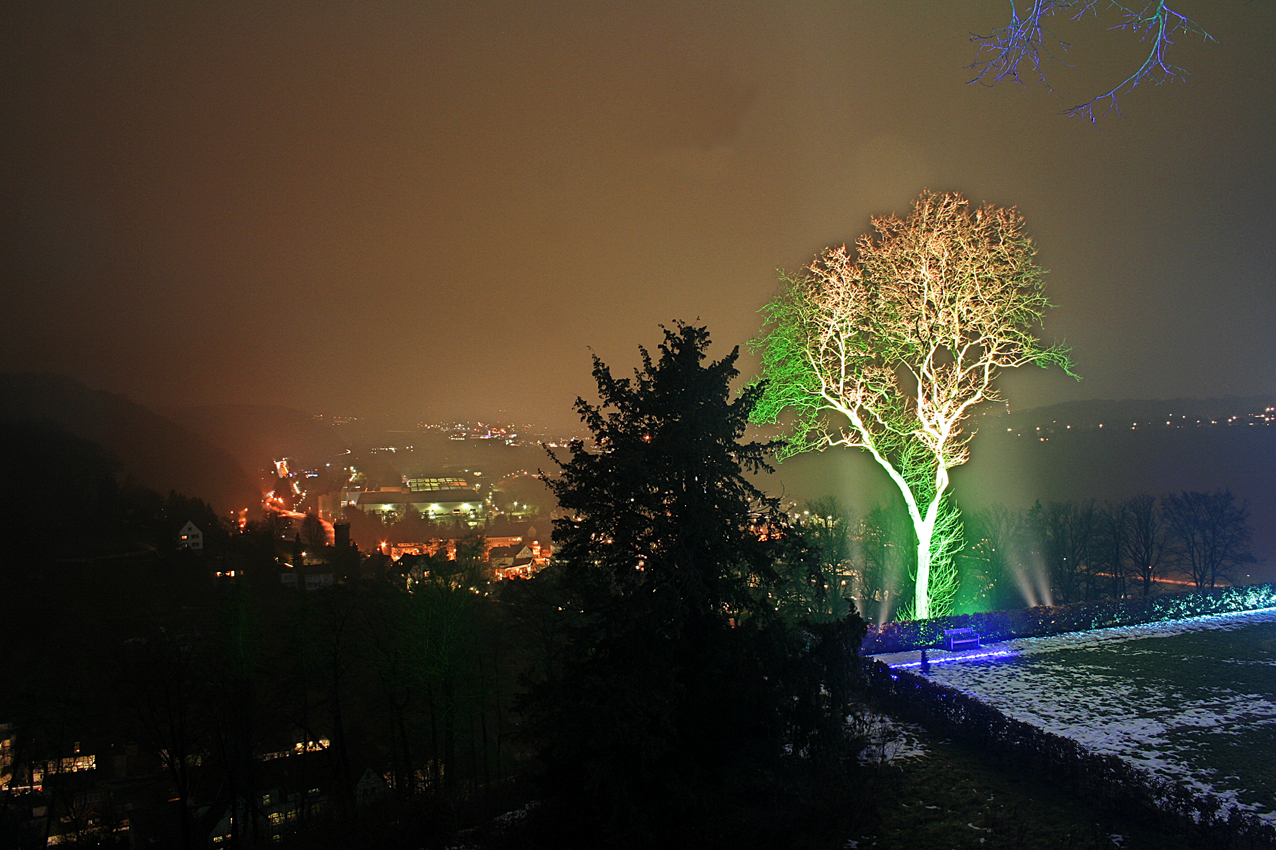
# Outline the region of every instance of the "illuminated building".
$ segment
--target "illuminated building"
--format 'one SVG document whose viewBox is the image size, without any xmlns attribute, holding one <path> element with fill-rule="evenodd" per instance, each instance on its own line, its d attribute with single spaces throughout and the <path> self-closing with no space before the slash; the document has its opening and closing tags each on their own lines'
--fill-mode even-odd
<svg viewBox="0 0 1276 850">
<path fill-rule="evenodd" d="M 187 521 L 181 529 L 179 533 L 177 547 L 178 550 L 203 550 L 203 535 L 201 530 L 191 521 Z"/>
<path fill-rule="evenodd" d="M 482 525 L 486 516 L 486 507 L 482 497 L 476 490 L 465 488 L 411 491 L 398 488 L 394 490 L 366 491 L 357 494 L 353 505 L 366 513 L 375 514 L 386 520 L 401 517 L 407 505 L 416 510 L 422 518 L 437 522 L 450 521 L 459 521 L 472 528 Z"/>
</svg>

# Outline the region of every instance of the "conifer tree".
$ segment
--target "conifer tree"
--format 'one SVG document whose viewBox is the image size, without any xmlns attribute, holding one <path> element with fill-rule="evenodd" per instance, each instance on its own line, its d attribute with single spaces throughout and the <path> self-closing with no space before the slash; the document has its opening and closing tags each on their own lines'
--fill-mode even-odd
<svg viewBox="0 0 1276 850">
<path fill-rule="evenodd" d="M 574 442 L 566 459 L 553 456 L 561 474 L 546 479 L 566 515 L 555 523 L 556 563 L 532 581 L 551 581 L 564 616 L 561 646 L 545 681 L 531 689 L 523 706 L 542 747 L 540 752 L 559 788 L 610 833 L 621 827 L 637 843 L 636 823 L 650 824 L 652 811 L 673 819 L 752 771 L 741 765 L 777 764 L 787 743 L 801 736 L 807 754 L 837 739 L 846 706 L 827 707 L 830 692 L 843 698 L 846 688 L 820 689 L 831 677 L 821 672 L 832 657 L 845 669 L 853 665 L 863 631 L 854 615 L 806 640 L 776 612 L 780 551 L 794 542 L 778 504 L 748 479 L 748 472 L 766 471 L 771 444 L 741 441 L 761 388 L 752 387 L 733 397 L 738 348 L 720 360 L 706 362 L 707 329 L 680 323 L 665 330 L 657 358 L 641 349 L 641 364 L 632 378 L 617 378 L 595 357 L 593 373 L 601 402 L 576 401 L 593 442 Z"/>
</svg>

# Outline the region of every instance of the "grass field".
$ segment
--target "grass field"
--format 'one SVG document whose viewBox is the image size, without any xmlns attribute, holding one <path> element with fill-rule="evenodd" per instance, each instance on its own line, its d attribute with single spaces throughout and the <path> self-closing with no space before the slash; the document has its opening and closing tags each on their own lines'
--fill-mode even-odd
<svg viewBox="0 0 1276 850">
<path fill-rule="evenodd" d="M 908 727 L 910 756 L 893 760 L 886 765 L 875 806 L 881 822 L 842 845 L 845 850 L 1033 850 L 1198 850 L 1195 843 L 1164 825 L 1132 820 L 1122 812 L 1097 810 L 1047 778 L 1003 765 L 991 756 L 917 728 Z"/>
<path fill-rule="evenodd" d="M 1014 654 L 1002 658 L 932 665 L 931 677 L 967 692 L 1010 716 L 1073 739 L 1098 752 L 1116 754 L 1164 778 L 1182 781 L 1201 791 L 1208 791 L 1276 822 L 1276 642 L 1276 609 L 1050 637 L 1018 640 L 1005 644 Z"/>
</svg>

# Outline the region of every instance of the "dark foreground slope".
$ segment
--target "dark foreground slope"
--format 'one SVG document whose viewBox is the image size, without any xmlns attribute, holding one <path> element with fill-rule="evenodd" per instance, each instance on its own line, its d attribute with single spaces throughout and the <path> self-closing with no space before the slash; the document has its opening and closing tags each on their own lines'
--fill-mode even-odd
<svg viewBox="0 0 1276 850">
<path fill-rule="evenodd" d="M 247 508 L 254 511 L 261 503 L 261 486 L 222 448 L 121 395 L 92 389 L 70 378 L 46 373 L 0 373 L 0 422 L 17 423 L 25 422 L 54 424 L 66 432 L 101 445 L 117 459 L 121 473 L 162 494 L 172 490 L 202 498 L 222 513 Z"/>
</svg>

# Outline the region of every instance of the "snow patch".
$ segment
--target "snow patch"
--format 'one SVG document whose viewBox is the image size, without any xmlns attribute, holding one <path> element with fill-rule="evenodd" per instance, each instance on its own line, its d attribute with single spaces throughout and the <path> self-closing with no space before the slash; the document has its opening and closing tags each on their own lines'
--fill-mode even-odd
<svg viewBox="0 0 1276 850">
<path fill-rule="evenodd" d="M 1276 800 L 1248 804 L 1240 798 L 1254 799 L 1257 788 L 1246 788 L 1242 779 L 1223 775 L 1207 763 L 1210 748 L 1247 746 L 1240 737 L 1276 724 L 1276 694 L 1238 689 L 1230 678 L 1246 668 L 1261 672 L 1261 667 L 1276 666 L 1276 659 L 1231 659 L 1165 654 L 1173 647 L 1143 643 L 1204 630 L 1232 631 L 1276 622 L 1276 608 L 1259 611 L 1009 641 L 1005 645 L 1014 655 L 1006 659 L 933 665 L 929 677 L 973 696 L 1009 716 L 1079 742 L 1094 752 L 1117 755 L 1163 779 L 1182 782 L 1198 793 L 1213 793 L 1228 803 L 1276 823 Z M 1150 671 L 1181 665 L 1185 684 L 1154 674 L 1142 675 L 1122 663 L 1122 672 L 1111 665 L 1113 648 L 1119 651 L 1124 662 L 1147 654 Z M 1113 843 L 1120 846 L 1124 837 L 1113 835 Z"/>
</svg>

